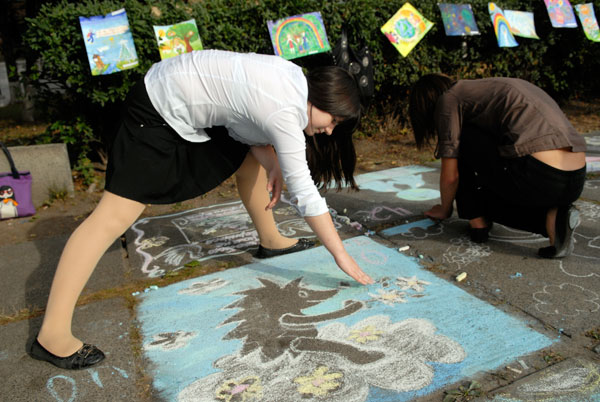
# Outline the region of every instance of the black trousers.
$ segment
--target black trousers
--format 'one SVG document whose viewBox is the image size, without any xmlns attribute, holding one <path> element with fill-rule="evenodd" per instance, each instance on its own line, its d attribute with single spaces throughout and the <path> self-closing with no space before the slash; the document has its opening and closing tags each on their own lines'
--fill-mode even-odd
<svg viewBox="0 0 600 402">
<path fill-rule="evenodd" d="M 583 189 L 586 171 L 586 167 L 573 171 L 563 171 L 550 166 L 528 155 L 516 158 L 504 158 L 499 155 L 497 146 L 489 136 L 474 129 L 467 129 L 461 135 L 461 142 L 458 162 L 459 184 L 456 196 L 457 212 L 462 219 L 471 219 L 484 216 L 488 221 L 499 223 L 509 227 L 548 236 L 546 229 L 546 216 L 549 209 L 560 206 L 568 206 L 578 199 Z"/>
</svg>

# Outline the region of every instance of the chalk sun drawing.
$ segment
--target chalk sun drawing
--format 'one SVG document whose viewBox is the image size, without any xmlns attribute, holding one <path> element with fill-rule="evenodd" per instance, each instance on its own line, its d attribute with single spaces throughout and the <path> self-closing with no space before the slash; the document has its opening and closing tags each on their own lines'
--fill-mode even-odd
<svg viewBox="0 0 600 402">
<path fill-rule="evenodd" d="M 166 351 L 178 349 L 185 347 L 188 343 L 190 339 L 194 338 L 197 334 L 196 332 L 176 331 L 177 332 L 161 333 L 157 334 L 153 336 L 153 341 L 145 344 L 144 347 L 145 350 L 156 348 Z"/>
<path fill-rule="evenodd" d="M 408 319 L 394 323 L 386 315 L 376 315 L 362 320 L 351 326 L 337 322 L 321 327 L 316 338 L 323 342 L 335 342 L 341 347 L 358 348 L 382 355 L 380 359 L 369 362 L 350 362 L 343 353 L 321 353 L 314 351 L 304 351 L 298 354 L 284 353 L 269 362 L 264 362 L 258 350 L 245 354 L 241 352 L 219 359 L 214 366 L 223 370 L 195 381 L 179 394 L 179 401 L 197 401 L 212 400 L 217 389 L 229 379 L 255 376 L 259 378 L 263 388 L 270 391 L 262 393 L 262 401 L 277 402 L 304 400 L 325 400 L 335 402 L 365 401 L 371 386 L 401 392 L 421 389 L 431 383 L 435 372 L 430 363 L 460 363 L 467 355 L 458 343 L 436 332 L 435 326 L 425 319 Z"/>
<path fill-rule="evenodd" d="M 406 290 L 410 289 L 419 292 L 423 292 L 425 289 L 423 285 L 430 285 L 431 283 L 423 280 L 419 280 L 416 276 L 412 276 L 411 278 L 399 277 L 396 279 L 396 283 L 402 290 Z"/>
<path fill-rule="evenodd" d="M 395 289 L 389 290 L 377 289 L 377 294 L 369 293 L 369 296 L 371 296 L 371 300 L 368 302 L 380 302 L 387 305 L 391 306 L 397 303 L 406 303 L 406 292 L 401 292 Z"/>
<path fill-rule="evenodd" d="M 576 316 L 582 313 L 596 312 L 600 309 L 599 298 L 596 292 L 586 289 L 580 286 L 568 283 L 563 283 L 560 285 L 547 285 L 540 291 L 533 294 L 533 299 L 538 302 L 535 307 L 539 311 L 545 314 L 552 314 L 570 316 Z M 564 300 L 570 300 L 569 305 L 565 305 Z"/>
</svg>

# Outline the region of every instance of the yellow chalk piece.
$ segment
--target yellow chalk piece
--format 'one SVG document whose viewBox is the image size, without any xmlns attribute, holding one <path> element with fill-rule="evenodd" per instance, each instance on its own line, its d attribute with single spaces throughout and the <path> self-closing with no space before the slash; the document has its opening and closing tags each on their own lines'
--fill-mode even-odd
<svg viewBox="0 0 600 402">
<path fill-rule="evenodd" d="M 466 272 L 462 272 L 462 273 L 456 276 L 455 278 L 457 282 L 461 282 L 462 281 L 467 277 L 467 273 Z"/>
</svg>

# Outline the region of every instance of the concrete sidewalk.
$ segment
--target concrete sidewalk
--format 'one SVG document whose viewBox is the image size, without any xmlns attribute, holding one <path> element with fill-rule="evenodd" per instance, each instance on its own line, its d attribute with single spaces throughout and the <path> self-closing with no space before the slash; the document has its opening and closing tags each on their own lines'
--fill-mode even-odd
<svg viewBox="0 0 600 402">
<path fill-rule="evenodd" d="M 331 213 L 350 253 L 377 282 L 367 287 L 359 286 L 338 269 L 323 247 L 264 261 L 253 258 L 258 238 L 240 201 L 200 208 L 170 215 L 141 219 L 127 232 L 125 244 L 115 243 L 101 261 L 84 292 L 89 302 L 77 308 L 73 325 L 75 335 L 102 348 L 108 358 L 96 368 L 76 372 L 62 370 L 29 358 L 24 351 L 39 329 L 41 317 L 0 326 L 0 375 L 3 393 L 0 400 L 13 401 L 307 401 L 442 401 L 446 395 L 485 401 L 600 401 L 600 176 L 591 176 L 577 205 L 581 213 L 581 224 L 576 231 L 574 256 L 561 260 L 538 259 L 535 252 L 548 240 L 495 224 L 488 244 L 473 244 L 465 235 L 467 223 L 455 217 L 437 225 L 421 214 L 439 200 L 437 165 L 403 167 L 359 176 L 360 193 L 326 193 Z M 5 311 L 44 308 L 51 280 L 65 240 L 65 235 L 0 247 L 2 257 L 0 293 Z M 309 228 L 285 201 L 276 206 L 275 215 L 281 233 L 294 237 L 314 237 Z M 590 149 L 588 167 L 600 171 L 600 133 L 586 136 Z"/>
</svg>

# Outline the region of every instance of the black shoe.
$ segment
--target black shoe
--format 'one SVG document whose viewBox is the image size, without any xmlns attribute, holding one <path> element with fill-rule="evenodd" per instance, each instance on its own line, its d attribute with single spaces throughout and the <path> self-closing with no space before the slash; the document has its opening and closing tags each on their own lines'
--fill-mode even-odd
<svg viewBox="0 0 600 402">
<path fill-rule="evenodd" d="M 484 243 L 488 241 L 489 237 L 489 233 L 493 225 L 493 221 L 490 225 L 484 228 L 475 228 L 469 227 L 469 228 L 468 232 L 471 240 L 475 243 Z"/>
<path fill-rule="evenodd" d="M 103 352 L 95 346 L 87 344 L 84 344 L 78 351 L 71 355 L 66 357 L 59 357 L 46 350 L 38 341 L 37 339 L 32 343 L 28 353 L 32 358 L 48 362 L 60 368 L 74 370 L 87 368 L 96 364 L 103 360 L 105 356 Z"/>
<path fill-rule="evenodd" d="M 579 225 L 580 221 L 579 216 L 579 211 L 572 205 L 564 207 L 559 207 L 557 212 L 555 226 L 555 235 L 554 246 L 545 247 L 538 250 L 538 256 L 545 258 L 562 258 L 571 254 L 574 248 L 574 240 L 573 236 L 575 228 Z"/>
<path fill-rule="evenodd" d="M 266 248 L 260 245 L 256 254 L 255 257 L 260 259 L 273 257 L 287 254 L 308 249 L 314 246 L 316 244 L 312 241 L 301 237 L 295 245 L 286 248 L 280 249 L 272 249 Z"/>
</svg>

